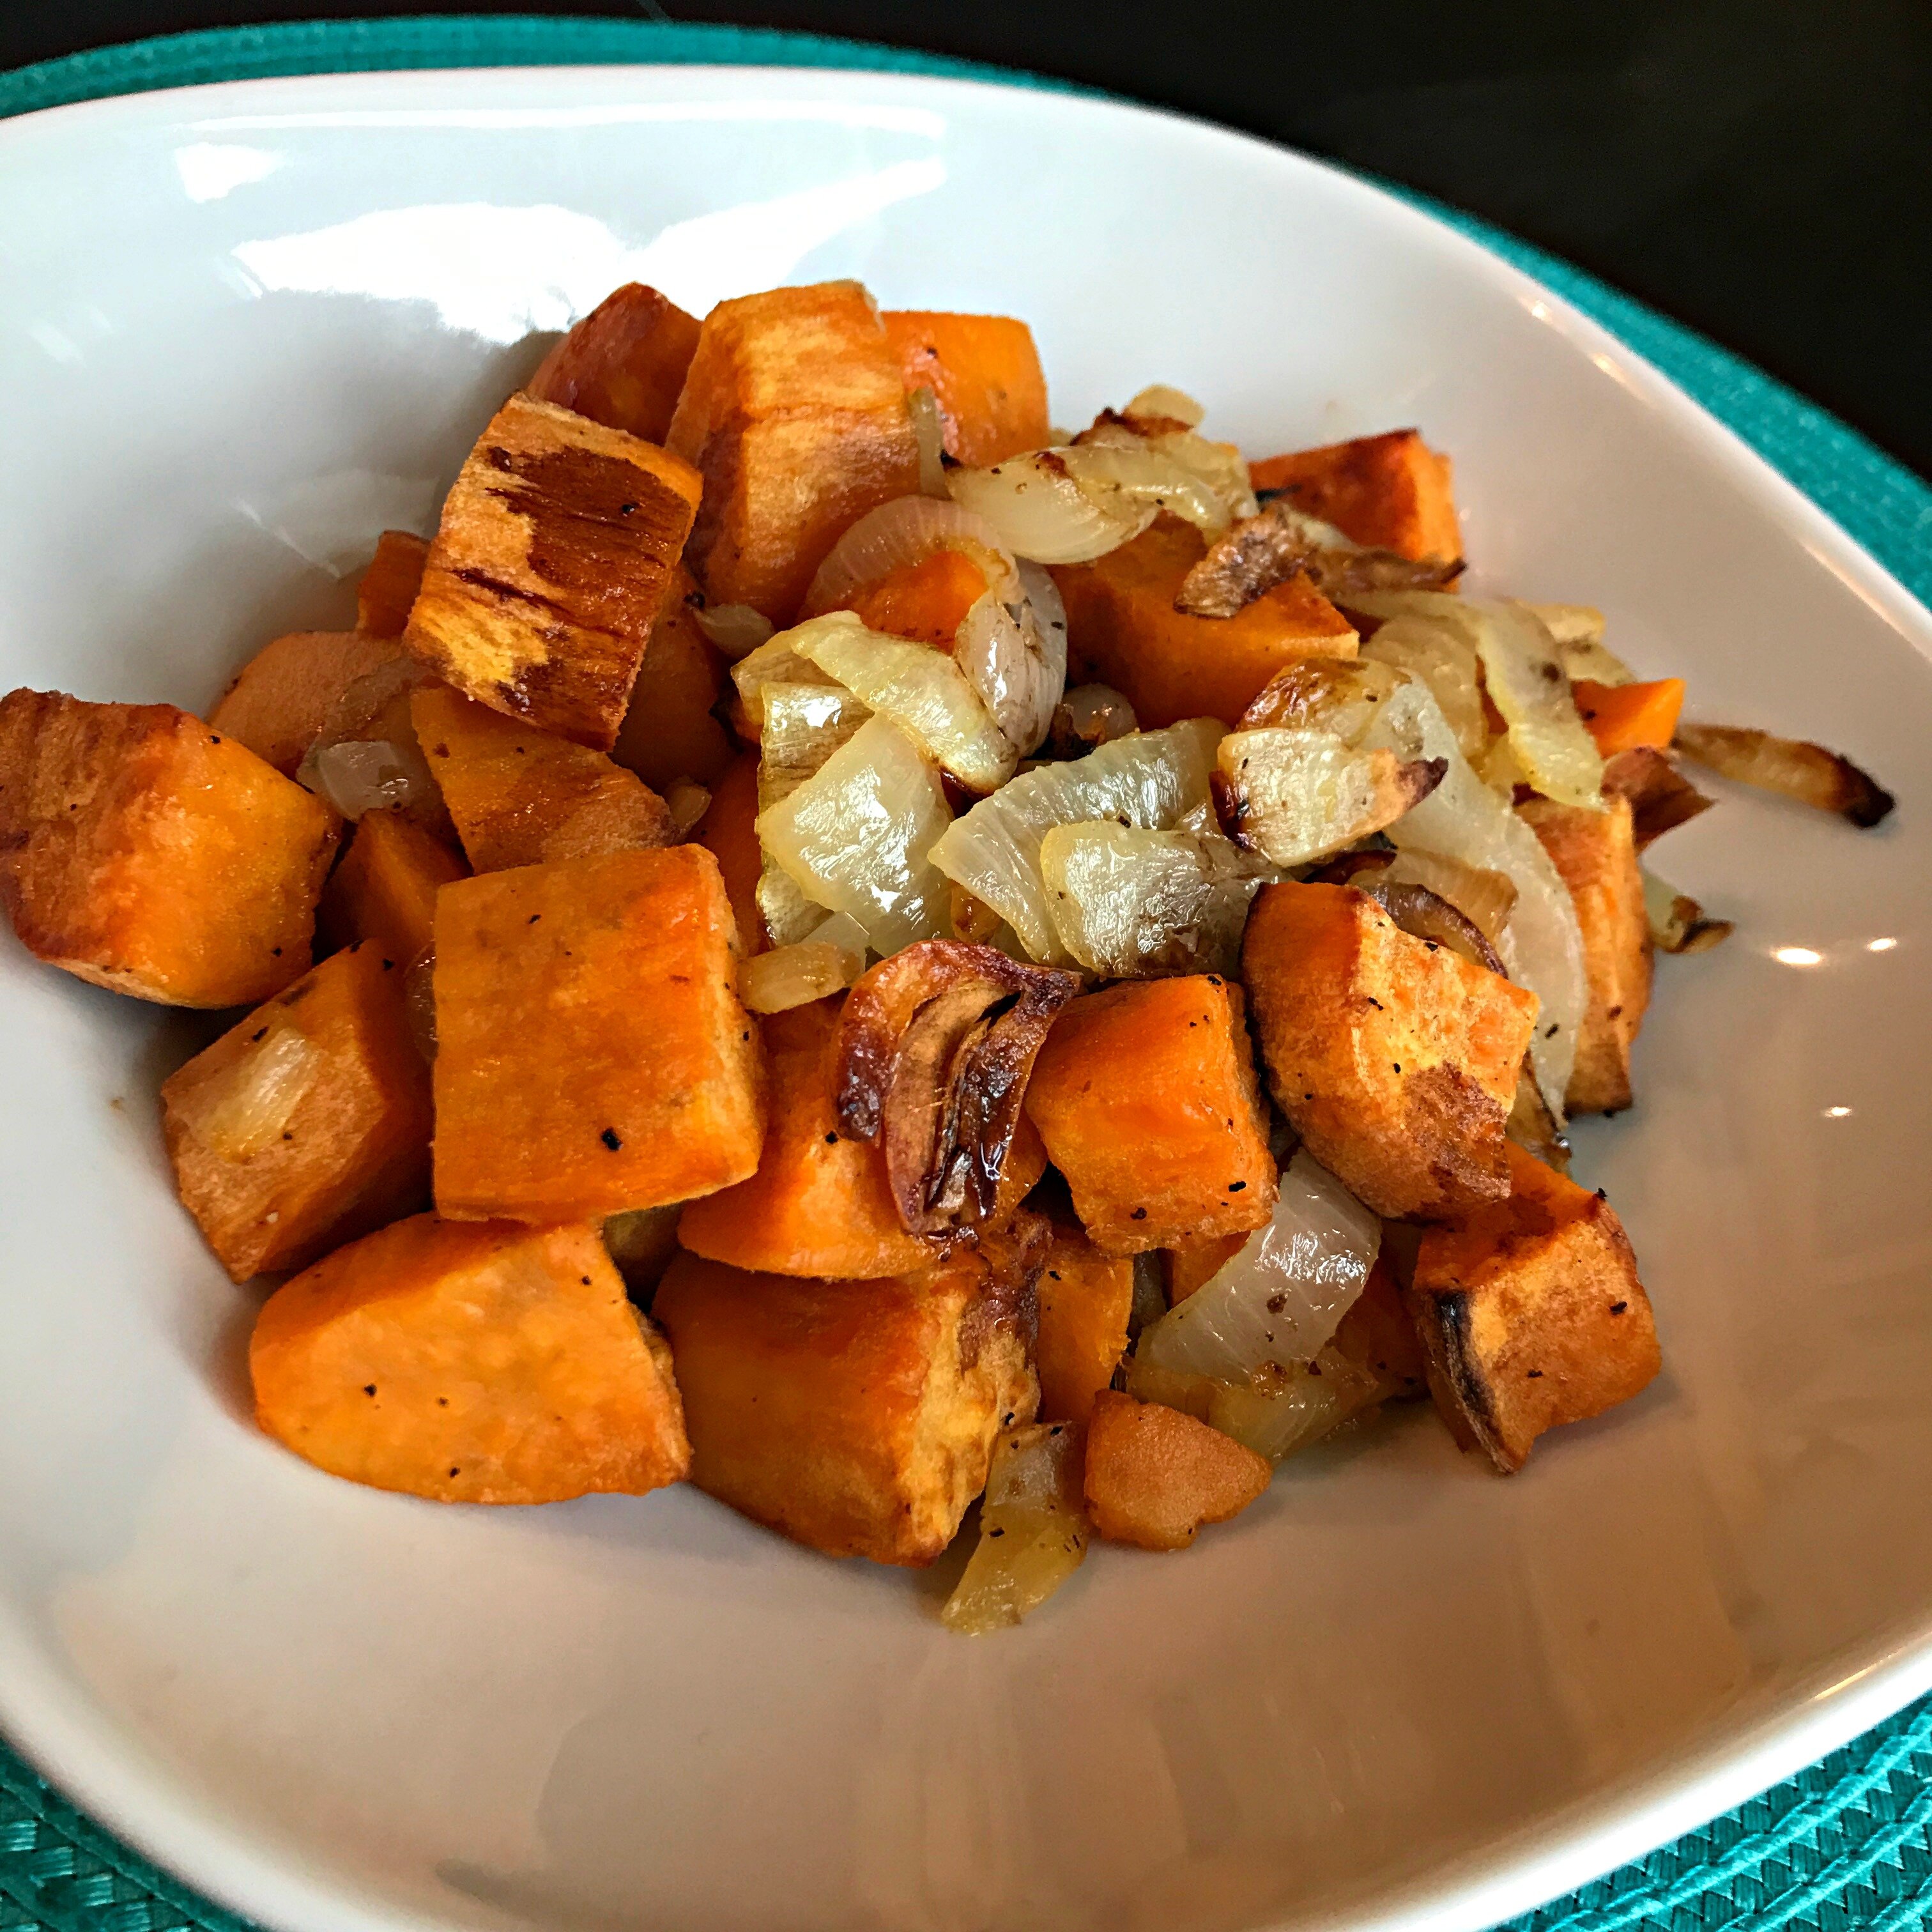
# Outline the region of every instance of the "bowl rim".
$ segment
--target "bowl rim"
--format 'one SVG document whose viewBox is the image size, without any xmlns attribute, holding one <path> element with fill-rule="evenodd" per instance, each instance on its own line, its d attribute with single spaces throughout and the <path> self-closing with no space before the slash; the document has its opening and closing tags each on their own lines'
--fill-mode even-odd
<svg viewBox="0 0 1932 1932">
<path fill-rule="evenodd" d="M 1673 430 L 1715 458 L 1727 482 L 1931 662 L 1932 610 L 1846 529 L 1710 410 L 1568 298 L 1414 200 L 1350 168 L 1198 117 L 1036 76 L 1006 77 L 969 62 L 937 70 L 786 64 L 754 58 L 742 63 L 650 61 L 414 68 L 273 75 L 157 88 L 28 110 L 0 121 L 0 166 L 56 122 L 64 129 L 230 114 L 241 104 L 355 92 L 406 95 L 490 86 L 609 92 L 672 77 L 687 88 L 741 86 L 749 76 L 878 94 L 992 93 L 1017 98 L 1032 108 L 1163 122 L 1202 142 L 1317 172 L 1400 229 L 1402 242 L 1489 284 L 1561 335 Z M 1918 1615 L 1876 1632 L 1841 1659 L 1819 1665 L 1772 1710 L 1713 1723 L 1704 1739 L 1667 1769 L 1634 1773 L 1432 1874 L 1400 1882 L 1367 1903 L 1254 1926 L 1253 1931 L 1480 1932 L 1574 1891 L 1700 1826 L 1829 1755 L 1932 1689 L 1932 1600 Z M 412 1909 L 342 1874 L 305 1870 L 301 1849 L 242 1828 L 45 1664 L 25 1634 L 0 1615 L 0 1732 L 32 1766 L 127 1845 L 216 1903 L 277 1932 L 450 1932 L 470 1919 Z M 859 56 L 902 51 L 838 41 Z"/>
</svg>

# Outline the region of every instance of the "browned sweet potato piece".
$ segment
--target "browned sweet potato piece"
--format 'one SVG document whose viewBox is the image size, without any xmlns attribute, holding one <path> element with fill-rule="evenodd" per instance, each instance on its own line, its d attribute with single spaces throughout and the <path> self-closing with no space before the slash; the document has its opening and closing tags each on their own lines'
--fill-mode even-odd
<svg viewBox="0 0 1932 1932">
<path fill-rule="evenodd" d="M 736 998 L 733 920 L 715 860 L 700 848 L 687 845 L 498 872 L 442 888 L 436 922 L 435 1185 L 438 1209 L 452 1219 L 546 1221 L 592 1217 L 690 1198 L 746 1178 L 756 1169 L 765 1128 L 765 1067 L 758 1032 Z"/>
<path fill-rule="evenodd" d="M 970 1253 L 924 1276 L 838 1282 L 751 1274 L 686 1254 L 675 1260 L 658 1288 L 653 1307 L 671 1342 L 692 1444 L 692 1480 L 746 1515 L 825 1553 L 922 1567 L 944 1551 L 985 1480 L 994 1439 L 1001 1428 L 1031 1419 L 1037 1390 L 1028 1361 L 1034 1319 L 1030 1268 L 993 1268 Z"/>
<path fill-rule="evenodd" d="M 224 1266 L 237 1281 L 264 1270 L 303 1268 L 329 1247 L 424 1206 L 428 1200 L 431 1118 L 429 1069 L 411 1039 L 404 1011 L 402 970 L 374 944 L 335 954 L 181 1067 L 161 1088 L 164 1130 L 180 1196 Z"/>
<path fill-rule="evenodd" d="M 1358 544 L 1389 550 L 1415 561 L 1455 562 L 1462 555 L 1449 458 L 1428 449 L 1418 431 L 1408 428 L 1273 458 L 1250 465 L 1251 481 L 1256 490 L 1281 491 L 1295 507 L 1334 525 Z"/>
<path fill-rule="evenodd" d="M 322 926 L 332 943 L 339 946 L 370 940 L 399 968 L 406 968 L 418 959 L 431 942 L 436 892 L 441 886 L 469 874 L 464 859 L 398 811 L 379 810 L 366 813 L 355 826 L 346 850 L 325 888 L 322 902 Z"/>
<path fill-rule="evenodd" d="M 0 700 L 0 898 L 22 944 L 38 957 L 101 986 L 164 1004 L 214 1008 L 251 1004 L 268 998 L 308 970 L 316 903 L 339 837 L 334 812 L 237 742 L 172 706 L 100 704 L 21 688 Z"/>
<path fill-rule="evenodd" d="M 451 488 L 404 636 L 408 649 L 436 678 L 492 708 L 580 743 L 608 751 L 615 742 L 652 626 L 698 509 L 699 478 L 688 465 L 656 446 L 522 394 L 512 397 L 488 425 Z"/>
<path fill-rule="evenodd" d="M 743 952 L 747 957 L 765 950 L 768 942 L 756 898 L 756 890 L 764 866 L 763 851 L 754 826 L 758 810 L 758 754 L 748 751 L 736 756 L 713 785 L 711 803 L 697 830 L 696 838 L 717 860 L 735 915 Z"/>
<path fill-rule="evenodd" d="M 1096 1396 L 1088 1426 L 1084 1491 L 1089 1519 L 1102 1538 L 1163 1552 L 1189 1547 L 1204 1524 L 1227 1520 L 1254 1502 L 1267 1488 L 1274 1470 L 1268 1460 L 1190 1414 L 1156 1404 L 1144 1404 L 1124 1394 L 1107 1390 Z"/>
<path fill-rule="evenodd" d="M 1040 1387 L 1040 1420 L 1086 1422 L 1098 1393 L 1108 1388 L 1126 1348 L 1134 1286 L 1133 1264 L 1130 1258 L 1102 1256 L 1077 1226 L 1057 1226 L 1036 1285 L 1039 1310 L 1036 1364 Z"/>
<path fill-rule="evenodd" d="M 1012 455 L 1043 446 L 1051 440 L 1045 380 L 1030 329 L 1024 322 L 1004 316 L 886 310 L 881 318 L 908 390 L 923 386 L 932 389 L 940 412 L 946 453 L 969 466 L 988 466 Z"/>
<path fill-rule="evenodd" d="M 1383 1399 L 1419 1399 L 1428 1393 L 1428 1361 L 1385 1252 L 1378 1255 L 1361 1292 L 1345 1313 L 1333 1339 L 1333 1347 L 1346 1358 L 1376 1373 L 1390 1394 Z"/>
<path fill-rule="evenodd" d="M 834 1079 L 842 1000 L 826 999 L 766 1016 L 760 1022 L 770 1072 L 770 1124 L 757 1172 L 746 1180 L 689 1204 L 680 1217 L 680 1240 L 697 1254 L 751 1271 L 840 1279 L 862 1279 L 905 1274 L 934 1265 L 944 1256 L 944 1243 L 907 1233 L 892 1198 L 881 1149 L 841 1130 L 834 1107 Z M 1009 1153 L 993 1219 L 1008 1218 L 1044 1172 L 1045 1155 L 1036 1135 L 1023 1128 Z"/>
<path fill-rule="evenodd" d="M 676 835 L 664 800 L 607 755 L 511 719 L 442 686 L 418 690 L 411 701 L 414 728 L 474 870 L 482 872 L 674 843 Z"/>
<path fill-rule="evenodd" d="M 664 441 L 698 339 L 699 322 L 652 287 L 633 282 L 620 287 L 578 322 L 549 352 L 526 386 L 530 396 L 575 412 L 601 424 L 657 444 Z"/>
<path fill-rule="evenodd" d="M 374 555 L 358 586 L 357 631 L 371 638 L 400 641 L 420 588 L 429 550 L 428 541 L 412 532 L 388 530 L 380 534 Z"/>
<path fill-rule="evenodd" d="M 595 1492 L 640 1495 L 683 1478 L 690 1458 L 668 1348 L 627 1300 L 622 1282 L 592 1228 L 455 1224 L 427 1214 L 394 1224 L 338 1251 L 277 1290 L 259 1315 L 250 1352 L 258 1423 L 266 1433 L 332 1474 L 446 1502 L 524 1504 L 563 1500 Z"/>
<path fill-rule="evenodd" d="M 1352 658 L 1358 648 L 1357 634 L 1348 620 L 1300 575 L 1268 590 L 1231 618 L 1206 618 L 1176 611 L 1174 602 L 1189 571 L 1205 554 L 1205 540 L 1190 524 L 1164 514 L 1142 535 L 1091 563 L 1057 567 L 1052 572 L 1065 601 L 1069 631 L 1069 685 L 1099 682 L 1124 693 L 1143 728 L 1162 728 L 1190 717 L 1213 716 L 1232 724 L 1278 670 L 1304 658 Z"/>
<path fill-rule="evenodd" d="M 724 686 L 718 656 L 706 640 L 692 613 L 691 600 L 698 594 L 691 576 L 680 566 L 667 588 L 611 757 L 661 793 L 680 778 L 713 787 L 734 755 L 732 740 L 712 712 Z"/>
<path fill-rule="evenodd" d="M 284 775 L 292 777 L 344 693 L 356 682 L 400 655 L 397 641 L 357 632 L 290 634 L 275 639 L 259 650 L 232 681 L 209 714 L 210 728 L 241 742 Z"/>
<path fill-rule="evenodd" d="M 1539 1006 L 1535 995 L 1442 946 L 1403 932 L 1367 895 L 1348 886 L 1292 884 L 1264 887 L 1256 900 L 1244 940 L 1243 965 L 1270 1090 L 1313 1156 L 1378 1214 L 1441 1218 L 1508 1192 L 1504 1130 Z"/>
<path fill-rule="evenodd" d="M 1507 1150 L 1513 1193 L 1422 1236 L 1409 1304 L 1432 1370 L 1431 1387 L 1452 1426 L 1473 1437 L 1504 1473 L 1520 1468 L 1536 1438 L 1552 1426 L 1592 1417 L 1640 1392 L 1656 1375 L 1661 1362 L 1650 1304 L 1637 1276 L 1634 1255 L 1618 1217 L 1605 1202 L 1510 1143 Z"/>
<path fill-rule="evenodd" d="M 1581 928 L 1588 996 L 1565 1101 L 1570 1114 L 1616 1112 L 1631 1105 L 1631 1051 L 1648 1005 L 1652 980 L 1652 946 L 1629 799 L 1608 794 L 1602 811 L 1533 798 L 1520 808 L 1570 891 Z"/>
<path fill-rule="evenodd" d="M 1165 1254 L 1165 1285 L 1170 1307 L 1202 1287 L 1238 1251 L 1249 1237 L 1245 1231 L 1226 1235 L 1176 1242 Z"/>
<path fill-rule="evenodd" d="M 1239 986 L 1211 974 L 1124 983 L 1074 1000 L 1060 1012 L 1035 1062 L 1024 1103 L 1053 1162 L 1065 1176 L 1087 1235 L 1104 1255 L 1126 1255 L 1262 1226 L 1275 1207 L 1276 1168 L 1270 1154 Z"/>
<path fill-rule="evenodd" d="M 748 604 L 778 625 L 790 622 L 819 563 L 843 531 L 870 508 L 919 489 L 919 459 L 898 359 L 869 295 L 855 281 L 776 290 L 721 303 L 707 316 L 668 438 L 668 446 L 703 475 L 704 497 L 690 550 L 706 593 L 714 603 Z"/>
</svg>

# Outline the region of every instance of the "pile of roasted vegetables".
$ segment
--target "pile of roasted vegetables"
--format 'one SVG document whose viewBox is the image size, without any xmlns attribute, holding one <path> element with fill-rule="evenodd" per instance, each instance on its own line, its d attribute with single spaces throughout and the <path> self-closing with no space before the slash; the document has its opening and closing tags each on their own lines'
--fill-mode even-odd
<svg viewBox="0 0 1932 1932">
<path fill-rule="evenodd" d="M 963 1630 L 1015 1622 L 1080 1564 L 1090 1537 L 1174 1550 L 1258 1497 L 1278 1461 L 1387 1403 L 1427 1395 L 1462 1445 L 1513 1472 L 1541 1433 L 1636 1394 L 1660 1363 L 1650 1307 L 1616 1213 L 1565 1175 L 1567 1117 L 1625 1108 L 1655 950 L 1694 952 L 1730 929 L 1642 869 L 1649 843 L 1706 806 L 1682 759 L 1874 824 L 1892 802 L 1856 766 L 1816 746 L 1678 721 L 1682 684 L 1634 679 L 1591 609 L 1466 597 L 1449 464 L 1408 430 L 1249 464 L 1178 392 L 1153 388 L 1075 436 L 1052 429 L 1030 332 L 1009 318 L 878 311 L 862 287 L 839 282 L 726 301 L 700 322 L 634 284 L 580 322 L 482 430 L 428 539 L 387 532 L 361 585 L 356 628 L 268 643 L 207 714 L 16 690 L 0 703 L 0 894 L 31 952 L 101 986 L 164 1004 L 249 1011 L 165 1082 L 162 1115 L 181 1198 L 234 1279 L 284 1274 L 256 1322 L 250 1360 L 260 1426 L 326 1472 L 439 1501 L 526 1504 L 691 1481 L 751 1516 L 824 1552 L 930 1564 L 979 1501 L 978 1540 L 944 1616 Z"/>
</svg>

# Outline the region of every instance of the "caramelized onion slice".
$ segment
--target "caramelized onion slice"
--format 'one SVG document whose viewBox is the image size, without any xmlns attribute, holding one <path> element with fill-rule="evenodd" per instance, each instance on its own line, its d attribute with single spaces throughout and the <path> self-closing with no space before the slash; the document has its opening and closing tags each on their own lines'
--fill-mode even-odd
<svg viewBox="0 0 1932 1932">
<path fill-rule="evenodd" d="M 1377 710 L 1407 681 L 1404 673 L 1383 664 L 1363 660 L 1344 661 L 1310 660 L 1288 665 L 1270 678 L 1239 719 L 1237 729 L 1245 731 L 1276 728 L 1330 733 L 1352 747 L 1371 723 Z"/>
<path fill-rule="evenodd" d="M 1700 952 L 1719 944 L 1736 929 L 1732 922 L 1707 917 L 1698 902 L 1647 872 L 1643 876 L 1645 900 L 1653 944 L 1658 951 L 1675 955 Z"/>
<path fill-rule="evenodd" d="M 1606 761 L 1603 786 L 1606 794 L 1628 798 L 1633 809 L 1634 838 L 1640 850 L 1663 834 L 1710 808 L 1715 801 L 1696 790 L 1669 757 L 1652 747 L 1632 747 Z"/>
<path fill-rule="evenodd" d="M 1352 592 L 1443 589 L 1462 572 L 1463 564 L 1413 561 L 1390 550 L 1334 543 L 1329 528 L 1278 496 L 1224 532 L 1189 572 L 1174 601 L 1177 611 L 1212 618 L 1231 618 L 1264 593 L 1301 572 L 1324 594 L 1338 599 Z"/>
<path fill-rule="evenodd" d="M 1021 963 L 986 946 L 933 939 L 907 947 L 862 975 L 848 999 L 842 1022 L 834 1088 L 840 1124 L 856 1138 L 884 1144 L 889 1181 L 904 1226 L 916 1234 L 941 1234 L 980 1221 L 991 1211 L 1034 1058 L 1058 1011 L 1079 988 L 1077 975 Z"/>
<path fill-rule="evenodd" d="M 1394 822 L 1436 789 L 1448 770 L 1442 759 L 1402 761 L 1388 750 L 1354 751 L 1343 739 L 1325 730 L 1274 727 L 1231 734 L 1219 746 L 1214 789 L 1216 805 L 1232 838 L 1280 867 L 1310 863 Z"/>
<path fill-rule="evenodd" d="M 1480 928 L 1493 946 L 1501 940 L 1517 897 L 1517 886 L 1508 874 L 1498 870 L 1475 867 L 1422 848 L 1408 848 L 1396 855 L 1385 875 L 1390 883 L 1423 886 L 1438 895 Z"/>
<path fill-rule="evenodd" d="M 1445 898 L 1426 887 L 1390 880 L 1385 872 L 1355 880 L 1358 888 L 1376 901 L 1401 930 L 1432 945 L 1443 946 L 1499 976 L 1508 977 L 1504 963 L 1481 928 Z"/>
<path fill-rule="evenodd" d="M 1528 1054 L 1526 1054 L 1519 1075 L 1512 1110 L 1505 1124 L 1506 1136 L 1539 1160 L 1561 1172 L 1567 1172 L 1572 1153 L 1570 1144 L 1544 1097 Z"/>
<path fill-rule="evenodd" d="M 1138 730 L 1138 719 L 1130 701 L 1117 689 L 1102 684 L 1085 684 L 1066 691 L 1054 712 L 1048 746 L 1052 755 L 1062 759 L 1073 758 Z"/>
<path fill-rule="evenodd" d="M 1756 729 L 1687 724 L 1678 727 L 1674 747 L 1726 778 L 1774 792 L 1816 808 L 1834 813 L 1862 830 L 1876 826 L 1893 811 L 1895 799 L 1856 764 L 1815 743 L 1786 739 Z"/>
</svg>

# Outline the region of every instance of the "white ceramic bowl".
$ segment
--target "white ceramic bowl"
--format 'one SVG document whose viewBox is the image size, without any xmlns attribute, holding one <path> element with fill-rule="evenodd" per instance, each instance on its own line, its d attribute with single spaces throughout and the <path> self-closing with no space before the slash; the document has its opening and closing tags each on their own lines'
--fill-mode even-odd
<svg viewBox="0 0 1932 1932">
<path fill-rule="evenodd" d="M 1895 822 L 1876 835 L 1739 795 L 1662 848 L 1666 873 L 1739 924 L 1721 952 L 1662 965 L 1631 1116 L 1582 1131 L 1580 1168 L 1624 1213 L 1658 1307 L 1667 1370 L 1627 1409 L 1548 1441 L 1512 1481 L 1460 1458 L 1426 1412 L 1286 1467 L 1264 1501 L 1181 1559 L 1106 1550 L 1024 1630 L 971 1642 L 940 1629 L 935 1580 L 816 1558 L 688 1491 L 523 1511 L 434 1507 L 338 1483 L 257 1436 L 247 1418 L 242 1348 L 256 1298 L 224 1280 L 170 1196 L 152 1100 L 187 1024 L 0 952 L 0 1723 L 83 1804 L 206 1891 L 275 1928 L 677 1926 L 682 1932 L 1477 1926 L 1582 1880 L 1786 1774 L 1932 1683 L 1928 1036 L 1928 830 L 1918 785 L 1932 728 L 1928 615 L 1730 435 L 1564 304 L 1425 218 L 1316 164 L 1220 131 L 1094 100 L 949 82 L 818 71 L 604 70 L 268 81 L 66 108 L 0 127 L 1 682 L 201 705 L 245 652 L 278 631 L 342 621 L 350 570 L 385 523 L 424 521 L 474 433 L 554 331 L 627 277 L 658 282 L 688 306 L 788 280 L 862 276 L 886 304 L 1012 310 L 1034 322 L 1066 423 L 1160 378 L 1203 396 L 1214 428 L 1262 452 L 1410 422 L 1454 454 L 1471 554 L 1489 584 L 1604 606 L 1615 644 L 1645 671 L 1684 673 L 1704 716 L 1766 724 L 1851 750 L 1901 794 Z"/>
</svg>

